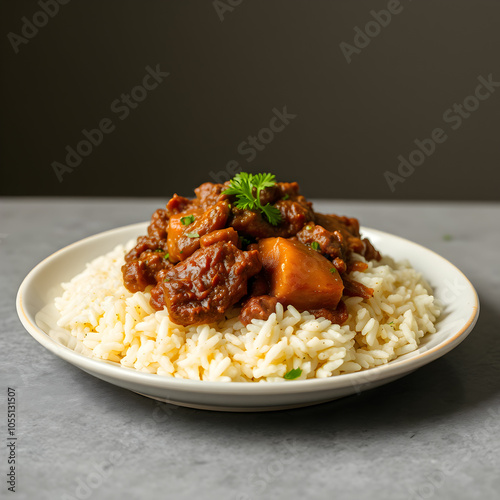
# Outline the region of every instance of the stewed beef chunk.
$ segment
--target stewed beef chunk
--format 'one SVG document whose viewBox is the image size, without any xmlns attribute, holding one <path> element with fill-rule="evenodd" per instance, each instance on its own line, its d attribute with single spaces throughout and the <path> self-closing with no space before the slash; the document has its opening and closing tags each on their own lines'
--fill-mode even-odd
<svg viewBox="0 0 500 500">
<path fill-rule="evenodd" d="M 167 247 L 167 243 L 166 239 L 162 240 L 147 236 L 140 236 L 137 240 L 137 245 L 127 253 L 125 257 L 125 262 L 130 262 L 134 260 L 139 258 L 143 252 L 150 250 L 155 251 L 153 250 L 164 251 Z"/>
<path fill-rule="evenodd" d="M 227 198 L 227 195 L 222 194 L 222 191 L 228 187 L 228 185 L 220 184 L 216 184 L 207 182 L 202 184 L 194 190 L 196 195 L 196 202 L 199 206 L 205 210 L 209 207 Z"/>
<path fill-rule="evenodd" d="M 324 308 L 314 309 L 307 311 L 312 314 L 317 318 L 324 318 L 331 321 L 333 324 L 337 324 L 341 325 L 347 320 L 349 316 L 345 303 L 341 300 L 335 309 Z"/>
<path fill-rule="evenodd" d="M 154 212 L 151 219 L 151 222 L 148 228 L 148 235 L 153 238 L 158 240 L 167 239 L 167 232 L 169 221 L 169 216 L 166 209 L 159 209 Z"/>
<path fill-rule="evenodd" d="M 262 265 L 260 261 L 258 251 L 241 251 L 231 242 L 222 241 L 199 249 L 188 258 L 162 273 L 163 281 L 158 283 L 152 293 L 152 306 L 160 310 L 163 302 L 167 307 L 171 318 L 175 323 L 182 325 L 188 325 L 210 323 L 223 319 L 225 312 L 242 298 L 247 292 L 247 280 L 259 272 Z M 160 293 L 164 298 L 159 298 Z"/>
<path fill-rule="evenodd" d="M 314 214 L 307 205 L 296 201 L 282 199 L 274 205 L 281 212 L 281 222 L 276 225 L 270 224 L 265 217 L 257 211 L 253 210 L 240 209 L 233 207 L 230 223 L 234 229 L 244 236 L 253 238 L 258 240 L 270 237 L 281 237 L 288 238 L 294 236 L 308 221 L 313 220 Z"/>
<path fill-rule="evenodd" d="M 260 296 L 250 297 L 243 305 L 239 318 L 244 325 L 248 325 L 253 319 L 267 320 L 271 314 L 275 311 L 278 300 L 278 298 L 267 295 L 262 295 Z"/>
<path fill-rule="evenodd" d="M 159 248 L 155 250 L 145 249 L 138 258 L 131 259 L 124 264 L 121 269 L 125 286 L 130 292 L 134 293 L 138 291 L 144 291 L 148 285 L 155 285 L 157 281 L 157 275 L 163 270 L 172 266 L 164 250 Z"/>
<path fill-rule="evenodd" d="M 333 261 L 337 257 L 343 260 L 343 235 L 338 231 L 330 232 L 320 225 L 310 222 L 303 227 L 302 230 L 297 233 L 298 240 L 305 244 L 310 245 L 316 242 L 321 253 Z"/>
</svg>

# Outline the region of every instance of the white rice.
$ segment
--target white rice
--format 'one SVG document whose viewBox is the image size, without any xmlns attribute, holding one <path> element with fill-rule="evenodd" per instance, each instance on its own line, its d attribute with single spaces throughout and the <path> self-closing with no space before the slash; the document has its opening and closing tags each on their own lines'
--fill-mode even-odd
<svg viewBox="0 0 500 500">
<path fill-rule="evenodd" d="M 289 306 L 286 311 L 280 303 L 267 321 L 255 320 L 246 327 L 238 319 L 239 309 L 233 309 L 224 321 L 217 324 L 185 327 L 174 324 L 169 318 L 167 310 L 156 311 L 149 305 L 150 293 L 130 293 L 123 285 L 121 269 L 125 252 L 136 244 L 132 241 L 91 262 L 84 271 L 67 283 L 63 283 L 64 294 L 54 300 L 61 316 L 57 324 L 69 330 L 78 342 L 75 350 L 94 358 L 108 360 L 142 371 L 169 377 L 215 381 L 283 381 L 286 373 L 299 367 L 302 371 L 299 379 L 322 378 L 363 370 L 387 363 L 397 357 L 416 350 L 423 335 L 435 332 L 435 323 L 440 311 L 428 286 L 417 271 L 406 262 L 394 262 L 386 256 L 380 262 L 369 261 L 367 271 L 351 273 L 354 279 L 374 289 L 374 296 L 367 300 L 357 297 L 344 299 L 350 316 L 346 323 L 340 326 Z M 365 261 L 361 255 L 354 255 L 357 260 Z"/>
</svg>

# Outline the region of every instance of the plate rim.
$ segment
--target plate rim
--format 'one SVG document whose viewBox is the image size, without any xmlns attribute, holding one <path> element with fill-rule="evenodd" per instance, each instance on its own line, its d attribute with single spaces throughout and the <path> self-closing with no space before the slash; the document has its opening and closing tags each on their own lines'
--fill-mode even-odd
<svg viewBox="0 0 500 500">
<path fill-rule="evenodd" d="M 421 251 L 429 252 L 459 273 L 468 285 L 473 293 L 474 302 L 471 308 L 471 313 L 465 323 L 452 337 L 425 351 L 405 359 L 356 372 L 331 377 L 269 383 L 202 381 L 169 377 L 143 372 L 107 361 L 88 357 L 58 343 L 32 321 L 24 308 L 23 298 L 30 283 L 45 265 L 57 259 L 59 255 L 85 243 L 120 232 L 144 228 L 149 222 L 139 222 L 96 233 L 69 244 L 46 257 L 30 270 L 21 283 L 16 296 L 16 309 L 19 318 L 24 327 L 33 338 L 44 347 L 59 357 L 83 370 L 98 373 L 104 376 L 155 388 L 178 390 L 194 393 L 199 392 L 218 394 L 231 394 L 266 395 L 331 390 L 352 386 L 359 387 L 373 381 L 389 378 L 398 374 L 412 371 L 443 356 L 463 341 L 473 329 L 478 319 L 480 308 L 478 294 L 471 282 L 459 268 L 436 252 L 414 241 L 383 231 L 361 226 L 361 232 L 367 231 L 380 237 L 389 236 L 397 239 L 402 243 L 416 246 Z"/>
</svg>

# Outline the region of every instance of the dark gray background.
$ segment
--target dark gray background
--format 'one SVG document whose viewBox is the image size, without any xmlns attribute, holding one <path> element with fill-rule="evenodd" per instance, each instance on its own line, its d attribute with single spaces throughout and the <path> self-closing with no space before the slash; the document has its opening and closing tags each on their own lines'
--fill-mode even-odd
<svg viewBox="0 0 500 500">
<path fill-rule="evenodd" d="M 40 7 L 35 1 L 2 1 L 1 21 L 2 97 L 0 158 L 2 167 L 1 195 L 168 196 L 174 191 L 183 195 L 234 160 L 246 171 L 272 171 L 282 180 L 299 180 L 303 192 L 310 197 L 392 199 L 453 199 L 498 200 L 500 89 L 491 95 L 456 131 L 443 121 L 443 112 L 473 93 L 480 75 L 500 82 L 500 29 L 500 3 L 492 0 L 401 1 L 403 10 L 348 64 L 339 47 L 341 42 L 353 43 L 355 26 L 362 28 L 372 19 L 371 10 L 387 9 L 387 1 L 245 0 L 219 18 L 212 1 L 114 0 L 71 0 L 15 54 L 7 33 L 21 34 L 24 16 L 31 20 Z M 398 155 L 408 156 L 414 148 L 413 140 L 427 138 L 436 127 L 443 127 L 449 138 L 392 193 L 383 175 L 386 170 L 396 172 Z M 55 161 L 64 162 L 66 145 L 74 147 L 83 138 L 81 130 L 94 128 L 107 116 L 117 128 L 59 183 L 51 165 Z M 171 74 L 123 121 L 109 109 L 112 102 L 142 82 L 146 66 L 157 66 Z M 274 107 L 298 115 L 251 162 L 237 151 L 240 143 L 269 125 Z"/>
</svg>

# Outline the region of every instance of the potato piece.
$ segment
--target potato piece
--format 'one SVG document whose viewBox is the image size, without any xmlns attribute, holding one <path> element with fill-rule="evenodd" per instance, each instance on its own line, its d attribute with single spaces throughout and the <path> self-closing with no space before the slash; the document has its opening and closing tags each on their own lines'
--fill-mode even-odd
<svg viewBox="0 0 500 500">
<path fill-rule="evenodd" d="M 271 288 L 270 295 L 274 296 L 284 305 L 292 305 L 301 311 L 325 308 L 335 309 L 339 303 L 344 288 L 342 280 L 332 263 L 316 251 L 298 241 L 279 237 L 262 239 L 259 243 L 260 257 L 265 271 L 269 279 Z"/>
<path fill-rule="evenodd" d="M 191 215 L 195 216 L 196 218 L 200 217 L 203 212 L 199 209 L 191 209 L 171 216 L 169 221 L 167 242 L 170 261 L 174 263 L 178 262 L 183 259 L 182 253 L 184 252 L 184 249 L 180 247 L 179 243 L 182 242 L 187 226 L 182 223 L 181 219 L 188 217 Z M 199 244 L 199 242 L 193 241 L 194 245 Z M 187 253 L 185 258 L 189 256 Z"/>
</svg>

